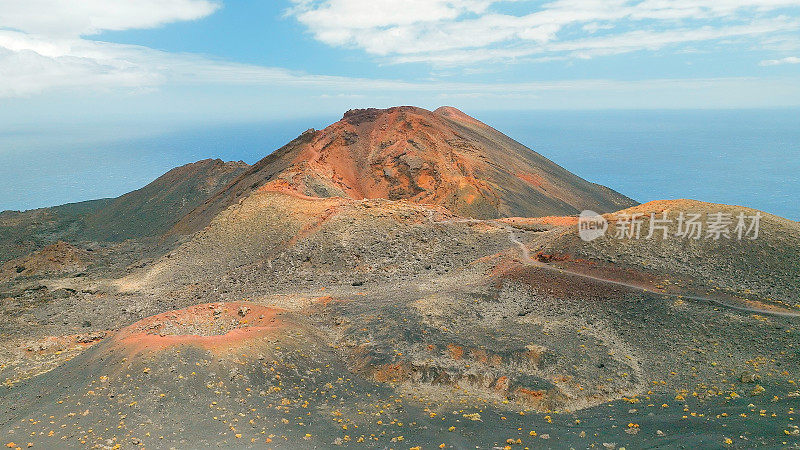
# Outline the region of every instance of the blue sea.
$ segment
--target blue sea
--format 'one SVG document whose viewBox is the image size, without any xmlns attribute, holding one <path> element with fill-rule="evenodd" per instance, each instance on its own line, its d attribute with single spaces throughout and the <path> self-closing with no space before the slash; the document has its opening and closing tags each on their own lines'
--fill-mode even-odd
<svg viewBox="0 0 800 450">
<path fill-rule="evenodd" d="M 562 111 L 467 112 L 582 177 L 610 187 L 641 202 L 660 199 L 687 198 L 752 207 L 795 220 L 800 219 L 800 110 Z M 305 119 L 233 124 L 133 125 L 120 124 L 99 128 L 86 125 L 48 125 L 0 129 L 0 209 L 22 210 L 90 199 L 116 196 L 141 187 L 171 168 L 208 157 L 254 163 L 309 128 L 322 128 L 340 117 L 318 116 Z"/>
</svg>

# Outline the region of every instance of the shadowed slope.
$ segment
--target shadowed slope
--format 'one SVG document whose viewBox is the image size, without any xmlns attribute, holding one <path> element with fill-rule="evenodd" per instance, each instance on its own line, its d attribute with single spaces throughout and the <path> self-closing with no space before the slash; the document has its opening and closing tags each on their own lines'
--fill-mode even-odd
<svg viewBox="0 0 800 450">
<path fill-rule="evenodd" d="M 45 274 L 60 274 L 84 270 L 92 260 L 91 254 L 64 242 L 57 242 L 27 256 L 8 261 L 0 266 L 0 283 L 12 280 L 19 277 L 27 277 Z"/>
<path fill-rule="evenodd" d="M 84 237 L 95 240 L 117 241 L 130 238 L 160 235 L 173 226 L 178 220 L 231 181 L 248 167 L 247 163 L 207 159 L 173 169 L 143 188 L 121 196 L 105 207 L 88 216 L 85 221 Z"/>
<path fill-rule="evenodd" d="M 12 211 L 0 211 L 0 262 L 30 253 L 60 240 L 75 243 L 87 241 L 106 241 L 115 242 L 131 239 L 158 236 L 171 228 L 177 221 L 244 171 L 249 166 L 242 162 L 228 162 L 208 159 L 173 169 L 144 187 L 114 199 L 102 199 L 22 212 Z"/>
<path fill-rule="evenodd" d="M 81 232 L 83 218 L 110 204 L 114 199 L 101 199 L 21 212 L 17 211 L 0 211 L 0 262 L 6 261 L 32 253 L 60 240 L 70 241 Z"/>
</svg>

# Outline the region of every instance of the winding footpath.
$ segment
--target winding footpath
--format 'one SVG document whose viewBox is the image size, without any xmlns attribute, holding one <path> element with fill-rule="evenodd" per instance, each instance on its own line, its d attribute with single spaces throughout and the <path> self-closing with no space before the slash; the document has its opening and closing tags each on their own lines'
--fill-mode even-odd
<svg viewBox="0 0 800 450">
<path fill-rule="evenodd" d="M 691 300 L 720 306 L 730 309 L 744 312 L 784 317 L 800 317 L 800 313 L 789 311 L 779 311 L 732 304 L 728 302 L 710 297 L 662 293 L 648 290 L 640 286 L 606 278 L 602 278 L 566 269 L 554 267 L 532 258 L 529 247 L 516 236 L 516 227 L 494 220 L 487 220 L 463 218 L 444 220 L 434 220 L 435 211 L 429 211 L 428 219 L 433 224 L 443 225 L 454 224 L 476 224 L 485 223 L 500 227 L 508 233 L 509 241 L 519 249 L 521 260 L 524 264 L 551 271 L 591 280 L 601 283 L 624 287 L 641 292 L 684 300 Z M 545 232 L 541 239 L 545 239 L 549 233 Z"/>
</svg>

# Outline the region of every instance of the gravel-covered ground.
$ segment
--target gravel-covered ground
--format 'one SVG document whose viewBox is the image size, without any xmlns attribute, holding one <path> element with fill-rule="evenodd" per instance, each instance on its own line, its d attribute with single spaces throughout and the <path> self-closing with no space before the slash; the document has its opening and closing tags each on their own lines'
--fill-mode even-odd
<svg viewBox="0 0 800 450">
<path fill-rule="evenodd" d="M 676 284 L 659 292 L 611 284 L 569 272 L 585 267 L 565 259 L 547 264 L 571 269 L 563 272 L 526 263 L 504 224 L 449 221 L 447 211 L 401 202 L 302 199 L 283 194 L 265 193 L 251 196 L 216 218 L 211 226 L 180 245 L 147 246 L 151 253 L 137 261 L 136 241 L 108 250 L 82 273 L 24 278 L 3 286 L 0 332 L 0 377 L 7 382 L 0 394 L 0 440 L 20 446 L 51 447 L 297 447 L 463 448 L 522 447 L 582 448 L 703 447 L 796 447 L 800 441 L 794 410 L 800 405 L 800 326 L 797 318 L 754 313 L 680 297 L 681 288 L 696 294 L 696 285 Z M 147 333 L 147 317 L 204 303 L 245 301 L 251 307 L 218 323 L 174 321 L 160 332 Z M 534 253 L 570 254 L 574 249 L 560 241 L 569 231 L 528 228 L 513 232 Z M 657 265 L 636 265 L 637 249 L 629 249 L 606 269 L 594 269 L 593 275 L 644 274 L 635 281 L 659 283 Z M 263 307 L 277 312 L 273 326 L 248 316 Z M 782 288 L 774 292 L 793 292 L 783 280 L 794 270 L 790 266 L 775 278 Z M 732 272 L 723 264 L 715 268 L 714 280 Z M 121 328 L 139 322 L 136 340 Z M 690 271 L 669 269 L 697 285 Z M 751 280 L 768 277 L 743 271 Z M 110 265 L 117 250 L 121 260 Z"/>
</svg>

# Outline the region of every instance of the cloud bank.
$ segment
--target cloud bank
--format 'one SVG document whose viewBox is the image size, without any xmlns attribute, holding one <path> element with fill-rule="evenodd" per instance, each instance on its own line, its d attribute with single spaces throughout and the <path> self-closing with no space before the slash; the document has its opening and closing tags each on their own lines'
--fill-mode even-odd
<svg viewBox="0 0 800 450">
<path fill-rule="evenodd" d="M 211 14 L 221 7 L 220 3 L 207 0 L 3 0 L 0 9 L 0 98 L 30 95 L 58 88 L 91 88 L 97 90 L 112 88 L 144 88 L 162 83 L 167 79 L 157 63 L 165 61 L 163 54 L 143 47 L 119 45 L 89 40 L 82 37 L 106 31 L 151 28 L 174 22 L 200 19 Z"/>
<path fill-rule="evenodd" d="M 153 28 L 173 22 L 199 19 L 208 16 L 221 7 L 219 3 L 207 0 L 3 0 L 0 10 L 0 27 L 37 35 L 68 37 L 96 34 L 102 31 L 114 31 L 132 29 Z"/>
<path fill-rule="evenodd" d="M 653 51 L 700 42 L 716 41 L 721 45 L 761 39 L 767 44 L 794 52 L 800 16 L 787 14 L 800 4 L 800 0 L 557 0 L 537 6 L 526 0 L 289 0 L 287 14 L 306 26 L 316 39 L 333 46 L 355 47 L 394 63 L 426 63 L 460 65 L 533 58 L 544 61 L 596 57 L 645 50 Z M 4 0 L 0 9 L 0 98 L 27 97 L 56 92 L 147 92 L 166 85 L 181 86 L 226 85 L 276 87 L 285 85 L 319 98 L 376 98 L 397 94 L 393 98 L 473 99 L 536 98 L 543 93 L 568 92 L 640 96 L 651 91 L 709 90 L 723 92 L 760 92 L 759 85 L 791 87 L 793 80 L 766 81 L 748 77 L 624 81 L 605 79 L 541 82 L 500 82 L 472 83 L 436 80 L 413 82 L 398 80 L 315 75 L 281 68 L 242 64 L 199 55 L 169 53 L 142 46 L 95 41 L 90 37 L 103 31 L 159 27 L 167 23 L 201 19 L 223 7 L 221 1 L 199 0 Z M 798 63 L 794 56 L 761 61 L 762 66 Z M 796 90 L 791 90 L 789 97 L 798 98 Z"/>
<path fill-rule="evenodd" d="M 800 0 L 557 0 L 542 4 L 521 0 L 416 0 L 399 3 L 392 0 L 293 0 L 293 7 L 286 12 L 306 27 L 315 39 L 332 46 L 356 48 L 394 63 L 423 62 L 448 65 L 466 65 L 495 60 L 506 61 L 530 57 L 582 58 L 644 50 L 652 50 L 689 43 L 728 40 L 726 46 L 759 36 L 771 36 L 800 31 L 800 21 L 784 16 L 788 12 L 797 12 Z"/>
<path fill-rule="evenodd" d="M 800 57 L 789 56 L 791 57 L 787 57 L 779 59 L 774 59 L 761 61 L 760 64 L 762 66 L 774 66 L 788 64 L 800 64 Z"/>
</svg>

